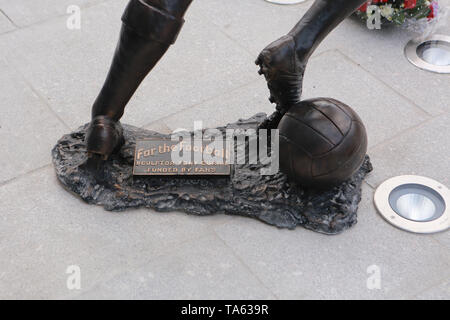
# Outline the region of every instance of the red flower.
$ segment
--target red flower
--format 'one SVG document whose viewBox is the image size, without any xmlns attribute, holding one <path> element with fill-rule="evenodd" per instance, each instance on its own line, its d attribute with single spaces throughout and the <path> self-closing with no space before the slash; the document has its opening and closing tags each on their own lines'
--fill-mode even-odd
<svg viewBox="0 0 450 320">
<path fill-rule="evenodd" d="M 416 7 L 417 1 L 418 0 L 405 0 L 404 5 L 405 9 L 412 9 Z"/>
<path fill-rule="evenodd" d="M 367 1 L 366 3 L 361 6 L 358 10 L 358 11 L 365 12 L 367 11 L 368 3 Z"/>
<path fill-rule="evenodd" d="M 429 15 L 426 17 L 430 20 L 433 19 L 435 17 L 434 13 L 434 9 L 433 5 L 430 5 L 429 7 L 430 11 Z"/>
</svg>

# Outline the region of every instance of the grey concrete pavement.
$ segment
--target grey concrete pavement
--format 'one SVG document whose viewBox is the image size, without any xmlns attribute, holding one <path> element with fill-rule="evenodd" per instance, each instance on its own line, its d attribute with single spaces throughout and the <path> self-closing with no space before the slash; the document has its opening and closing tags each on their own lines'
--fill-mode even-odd
<svg viewBox="0 0 450 320">
<path fill-rule="evenodd" d="M 60 136 L 89 121 L 90 108 L 105 78 L 118 36 L 121 15 L 127 0 L 0 0 L 0 222 L 0 298 L 68 298 L 81 299 L 94 298 L 135 299 L 156 298 L 228 299 L 343 298 L 385 299 L 389 298 L 450 299 L 450 232 L 431 235 L 416 235 L 401 231 L 387 224 L 377 213 L 373 205 L 374 190 L 384 179 L 401 174 L 417 174 L 432 177 L 450 186 L 450 125 L 450 75 L 439 75 L 416 69 L 403 56 L 403 47 L 413 34 L 395 26 L 372 32 L 356 19 L 348 19 L 332 33 L 312 57 L 305 77 L 304 98 L 328 96 L 341 100 L 354 108 L 366 124 L 369 136 L 369 152 L 376 169 L 365 180 L 358 225 L 338 236 L 326 236 L 299 228 L 293 231 L 280 230 L 249 219 L 220 215 L 199 218 L 179 213 L 158 213 L 145 209 L 114 214 L 86 204 L 59 186 L 51 165 L 50 151 Z M 123 122 L 168 133 L 177 128 L 192 128 L 194 121 L 203 120 L 205 126 L 216 126 L 261 112 L 270 113 L 275 107 L 268 102 L 268 90 L 253 61 L 263 47 L 288 31 L 307 9 L 311 0 L 299 5 L 277 6 L 261 0 L 195 0 L 186 17 L 186 23 L 176 43 L 144 82 L 128 106 Z M 81 9 L 81 30 L 71 30 L 66 27 L 68 5 L 78 5 Z M 81 270 L 81 289 L 67 287 L 68 267 L 76 265 Z M 375 269 L 381 276 L 380 289 L 367 286 Z M 450 33 L 450 27 L 443 26 L 443 32 Z"/>
</svg>

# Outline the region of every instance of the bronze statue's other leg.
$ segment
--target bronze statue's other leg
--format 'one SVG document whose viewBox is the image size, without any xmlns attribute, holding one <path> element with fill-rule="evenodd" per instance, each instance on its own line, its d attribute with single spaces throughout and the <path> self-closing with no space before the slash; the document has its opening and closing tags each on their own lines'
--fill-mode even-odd
<svg viewBox="0 0 450 320">
<path fill-rule="evenodd" d="M 360 6 L 368 0 L 316 0 L 311 7 L 293 29 L 286 35 L 272 43 L 263 50 L 255 62 L 261 67 L 259 73 L 265 75 L 271 95 L 269 100 L 277 105 L 277 111 L 262 124 L 261 128 L 276 128 L 284 113 L 292 106 L 300 101 L 302 90 L 303 75 L 309 58 L 316 48 L 331 31 Z"/>
<path fill-rule="evenodd" d="M 119 40 L 110 69 L 103 87 L 92 108 L 92 120 L 86 136 L 87 150 L 90 157 L 94 155 L 105 159 L 123 145 L 122 129 L 118 121 L 124 113 L 124 109 L 141 82 L 175 41 L 184 21 L 183 17 L 192 0 L 130 0 L 122 18 L 123 23 Z"/>
</svg>

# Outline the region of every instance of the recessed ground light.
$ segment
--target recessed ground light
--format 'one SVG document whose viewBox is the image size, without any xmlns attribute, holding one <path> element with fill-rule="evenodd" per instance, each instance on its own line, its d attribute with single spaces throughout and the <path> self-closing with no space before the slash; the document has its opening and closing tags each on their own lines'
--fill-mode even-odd
<svg viewBox="0 0 450 320">
<path fill-rule="evenodd" d="M 436 34 L 424 39 L 413 39 L 405 46 L 405 54 L 407 58 L 411 63 L 420 68 L 426 70 L 438 73 L 450 73 L 450 37 L 445 35 L 438 35 Z"/>
<path fill-rule="evenodd" d="M 381 184 L 377 189 L 374 197 L 375 205 L 380 214 L 389 222 L 397 227 L 407 231 L 418 233 L 431 233 L 443 231 L 448 229 L 450 225 L 450 192 L 448 188 L 433 179 L 419 176 L 407 175 L 390 178 Z"/>
</svg>

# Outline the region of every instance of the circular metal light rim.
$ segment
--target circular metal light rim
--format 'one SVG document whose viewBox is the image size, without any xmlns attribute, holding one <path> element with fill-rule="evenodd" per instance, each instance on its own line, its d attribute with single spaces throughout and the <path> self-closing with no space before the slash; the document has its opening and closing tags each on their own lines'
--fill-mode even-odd
<svg viewBox="0 0 450 320">
<path fill-rule="evenodd" d="M 447 230 L 450 226 L 450 190 L 442 184 L 432 179 L 426 177 L 411 175 L 404 175 L 391 178 L 382 183 L 375 192 L 374 198 L 375 206 L 382 217 L 395 226 L 406 231 L 417 233 L 434 233 Z M 444 201 L 445 207 L 443 214 L 438 219 L 426 222 L 420 222 L 407 219 L 403 217 L 393 210 L 389 202 L 389 197 L 392 191 L 398 187 L 410 184 L 418 184 L 432 189 L 440 195 Z"/>
<path fill-rule="evenodd" d="M 436 65 L 429 63 L 419 56 L 417 51 L 418 51 L 419 46 L 428 42 L 435 41 L 448 43 L 450 46 L 450 36 L 436 34 L 431 36 L 424 39 L 419 38 L 410 40 L 407 44 L 405 48 L 405 55 L 409 62 L 421 69 L 437 73 L 445 74 L 450 73 L 450 65 L 444 66 Z"/>
</svg>

